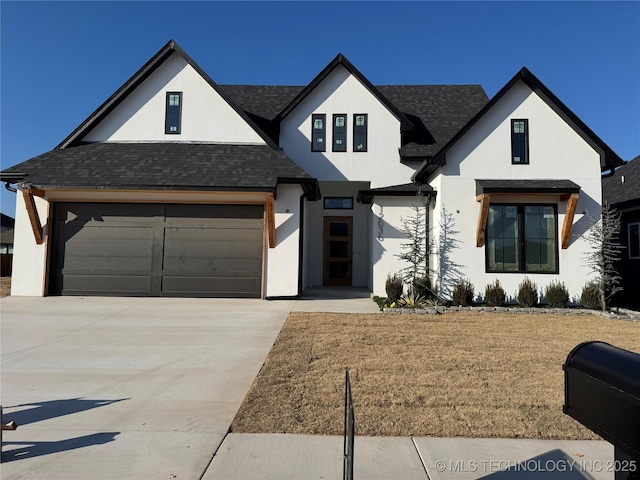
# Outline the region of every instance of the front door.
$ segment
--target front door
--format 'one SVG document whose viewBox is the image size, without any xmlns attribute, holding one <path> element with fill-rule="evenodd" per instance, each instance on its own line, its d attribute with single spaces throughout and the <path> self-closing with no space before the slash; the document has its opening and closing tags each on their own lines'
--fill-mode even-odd
<svg viewBox="0 0 640 480">
<path fill-rule="evenodd" d="M 324 217 L 323 242 L 324 247 L 323 260 L 323 285 L 352 285 L 352 235 L 353 217 L 339 216 L 334 217 Z"/>
</svg>

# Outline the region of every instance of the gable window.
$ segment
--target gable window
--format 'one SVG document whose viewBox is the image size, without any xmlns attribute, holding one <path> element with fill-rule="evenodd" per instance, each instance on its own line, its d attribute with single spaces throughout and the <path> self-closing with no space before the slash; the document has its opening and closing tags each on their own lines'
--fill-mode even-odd
<svg viewBox="0 0 640 480">
<path fill-rule="evenodd" d="M 630 223 L 628 226 L 628 236 L 629 244 L 628 250 L 630 259 L 640 259 L 640 223 Z"/>
<path fill-rule="evenodd" d="M 333 152 L 346 152 L 346 114 L 333 114 Z"/>
<path fill-rule="evenodd" d="M 326 137 L 326 128 L 325 124 L 326 114 L 313 114 L 312 117 L 312 151 L 318 152 L 322 152 L 326 151 L 325 141 Z"/>
<path fill-rule="evenodd" d="M 541 205 L 490 205 L 487 222 L 486 267 L 486 272 L 517 272 L 558 273 L 557 207 L 551 204 Z"/>
<path fill-rule="evenodd" d="M 517 120 L 511 120 L 511 136 L 512 158 L 512 164 L 529 164 L 528 145 L 528 120 L 524 119 L 519 119 Z"/>
<path fill-rule="evenodd" d="M 166 106 L 165 129 L 165 134 L 181 134 L 181 114 L 182 92 L 167 92 L 166 97 Z"/>
<path fill-rule="evenodd" d="M 354 117 L 353 145 L 353 152 L 367 152 L 367 126 L 368 114 L 355 114 Z"/>
</svg>

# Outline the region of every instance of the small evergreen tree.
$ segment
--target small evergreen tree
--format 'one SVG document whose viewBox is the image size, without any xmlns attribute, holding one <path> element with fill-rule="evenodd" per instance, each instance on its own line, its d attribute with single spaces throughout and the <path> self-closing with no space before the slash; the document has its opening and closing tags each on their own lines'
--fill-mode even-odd
<svg viewBox="0 0 640 480">
<path fill-rule="evenodd" d="M 426 203 L 424 195 L 419 191 L 416 200 L 412 205 L 412 215 L 408 217 L 401 217 L 402 231 L 409 241 L 401 244 L 402 253 L 394 255 L 410 265 L 400 270 L 399 274 L 411 290 L 416 282 L 423 278 L 427 275 L 427 267 L 426 263 L 429 252 L 427 235 L 426 216 Z"/>
<path fill-rule="evenodd" d="M 623 247 L 619 244 L 619 235 L 621 227 L 620 214 L 605 201 L 602 207 L 602 213 L 599 221 L 590 215 L 591 226 L 584 237 L 591 246 L 591 250 L 585 256 L 585 262 L 596 276 L 590 283 L 597 288 L 600 306 L 603 311 L 607 310 L 607 303 L 614 294 L 622 290 L 621 283 L 621 278 L 615 266 L 616 262 L 620 259 L 620 253 Z"/>
</svg>

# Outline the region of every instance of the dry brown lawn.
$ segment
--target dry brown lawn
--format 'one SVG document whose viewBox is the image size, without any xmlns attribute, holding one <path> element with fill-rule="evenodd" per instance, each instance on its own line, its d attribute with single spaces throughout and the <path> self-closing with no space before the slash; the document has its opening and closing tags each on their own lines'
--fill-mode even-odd
<svg viewBox="0 0 640 480">
<path fill-rule="evenodd" d="M 383 436 L 485 437 L 551 439 L 590 439 L 598 437 L 562 413 L 564 389 L 562 365 L 572 348 L 583 341 L 600 340 L 634 351 L 640 351 L 640 323 L 591 316 L 531 315 L 462 312 L 439 315 L 419 315 L 294 313 L 287 320 L 262 369 L 245 399 L 232 425 L 233 432 L 341 435 L 343 431 L 344 399 L 344 367 L 350 367 L 356 419 L 356 433 L 360 435 Z"/>
<path fill-rule="evenodd" d="M 11 284 L 11 277 L 0 277 L 0 297 L 10 296 Z"/>
</svg>

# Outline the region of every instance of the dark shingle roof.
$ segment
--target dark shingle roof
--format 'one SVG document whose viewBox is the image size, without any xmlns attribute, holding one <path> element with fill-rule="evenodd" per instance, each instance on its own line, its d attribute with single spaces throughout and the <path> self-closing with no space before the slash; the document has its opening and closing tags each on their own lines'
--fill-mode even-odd
<svg viewBox="0 0 640 480">
<path fill-rule="evenodd" d="M 28 175 L 23 181 L 39 188 L 142 189 L 219 190 L 242 190 L 273 191 L 279 181 L 301 183 L 311 190 L 315 189 L 316 181 L 312 178 L 283 153 L 265 145 L 242 145 L 187 143 L 95 143 L 86 145 L 54 150 L 7 169 L 3 173 L 24 172 Z"/>
<path fill-rule="evenodd" d="M 429 185 L 405 184 L 385 187 L 383 187 L 359 191 L 357 199 L 359 203 L 371 203 L 374 196 L 416 196 L 420 192 L 426 195 L 435 195 L 433 188 Z"/>
<path fill-rule="evenodd" d="M 613 175 L 602 178 L 603 198 L 611 205 L 616 208 L 623 208 L 636 206 L 640 206 L 640 155 L 616 170 Z"/>
<path fill-rule="evenodd" d="M 421 160 L 433 155 L 467 123 L 489 100 L 481 85 L 395 85 L 375 87 L 413 124 L 412 130 L 403 131 L 402 156 Z M 296 86 L 219 85 L 221 89 L 262 128 L 277 142 L 277 131 L 276 116 L 306 87 Z"/>
<path fill-rule="evenodd" d="M 528 179 L 506 180 L 476 179 L 476 195 L 487 193 L 510 193 L 533 194 L 562 194 L 579 193 L 581 187 L 571 180 L 559 179 Z"/>
</svg>

